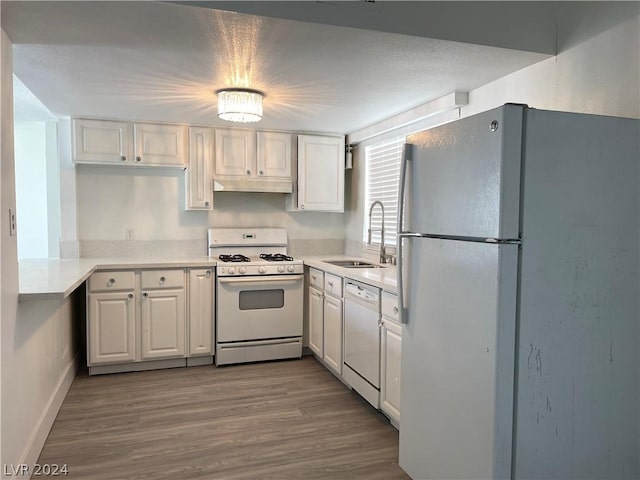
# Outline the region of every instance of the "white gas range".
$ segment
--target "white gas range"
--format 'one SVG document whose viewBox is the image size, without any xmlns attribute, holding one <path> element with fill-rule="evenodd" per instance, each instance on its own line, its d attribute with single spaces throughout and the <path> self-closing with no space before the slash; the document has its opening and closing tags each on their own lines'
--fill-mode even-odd
<svg viewBox="0 0 640 480">
<path fill-rule="evenodd" d="M 302 353 L 303 285 L 303 262 L 287 255 L 287 237 L 285 229 L 263 228 L 213 228 L 208 231 L 209 255 L 218 259 L 217 272 L 216 317 L 216 365 L 301 357 Z"/>
</svg>

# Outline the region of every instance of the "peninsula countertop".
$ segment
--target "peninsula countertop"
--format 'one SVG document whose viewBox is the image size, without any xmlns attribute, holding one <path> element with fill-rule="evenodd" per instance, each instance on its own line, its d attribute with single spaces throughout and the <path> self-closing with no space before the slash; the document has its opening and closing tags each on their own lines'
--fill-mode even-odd
<svg viewBox="0 0 640 480">
<path fill-rule="evenodd" d="M 216 259 L 205 256 L 197 257 L 171 258 L 124 257 L 120 258 L 87 258 L 65 259 L 27 259 L 19 261 L 19 301 L 25 301 L 53 297 L 66 298 L 77 288 L 96 270 L 154 268 L 211 267 L 216 265 Z"/>
</svg>

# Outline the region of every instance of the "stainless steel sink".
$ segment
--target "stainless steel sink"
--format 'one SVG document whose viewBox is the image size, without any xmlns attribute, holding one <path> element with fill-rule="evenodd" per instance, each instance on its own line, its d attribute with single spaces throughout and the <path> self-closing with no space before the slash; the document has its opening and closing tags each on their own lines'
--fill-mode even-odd
<svg viewBox="0 0 640 480">
<path fill-rule="evenodd" d="M 378 265 L 364 261 L 358 260 L 325 260 L 325 262 L 333 265 L 345 268 L 384 268 L 384 266 Z"/>
</svg>

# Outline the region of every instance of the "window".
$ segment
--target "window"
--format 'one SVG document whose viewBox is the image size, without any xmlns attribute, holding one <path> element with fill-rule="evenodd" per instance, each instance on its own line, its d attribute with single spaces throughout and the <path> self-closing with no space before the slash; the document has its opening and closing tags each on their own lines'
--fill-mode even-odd
<svg viewBox="0 0 640 480">
<path fill-rule="evenodd" d="M 402 137 L 394 140 L 365 147 L 366 173 L 365 214 L 363 232 L 363 240 L 366 245 L 368 239 L 369 217 L 369 210 L 372 203 L 379 200 L 384 206 L 385 245 L 396 246 L 398 197 L 398 193 L 402 148 L 406 138 Z M 372 243 L 379 245 L 381 240 L 380 230 L 382 223 L 382 210 L 377 206 L 373 209 L 371 221 L 372 235 Z"/>
</svg>

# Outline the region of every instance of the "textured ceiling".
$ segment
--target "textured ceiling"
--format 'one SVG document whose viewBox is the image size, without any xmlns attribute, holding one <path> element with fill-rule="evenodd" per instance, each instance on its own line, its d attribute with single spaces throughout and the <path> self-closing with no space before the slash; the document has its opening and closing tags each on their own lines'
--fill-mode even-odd
<svg viewBox="0 0 640 480">
<path fill-rule="evenodd" d="M 234 86 L 251 87 L 265 92 L 265 115 L 258 128 L 306 131 L 348 133 L 405 110 L 454 91 L 468 91 L 549 56 L 544 54 L 340 26 L 326 25 L 251 15 L 178 4 L 149 2 L 79 2 L 2 2 L 2 27 L 14 43 L 14 72 L 51 112 L 59 116 L 78 116 L 215 125 L 230 125 L 216 117 L 215 89 Z"/>
</svg>

